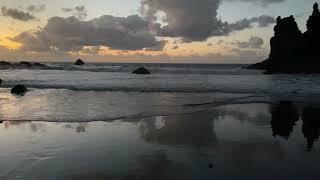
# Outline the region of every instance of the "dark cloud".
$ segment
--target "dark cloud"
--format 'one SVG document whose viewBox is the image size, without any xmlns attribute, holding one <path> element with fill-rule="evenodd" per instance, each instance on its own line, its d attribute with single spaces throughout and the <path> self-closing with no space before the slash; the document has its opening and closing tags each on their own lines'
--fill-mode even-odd
<svg viewBox="0 0 320 180">
<path fill-rule="evenodd" d="M 3 16 L 11 17 L 11 18 L 22 21 L 26 21 L 35 20 L 36 18 L 31 14 L 27 12 L 22 11 L 17 9 L 8 8 L 4 6 L 2 6 L 1 11 Z"/>
<path fill-rule="evenodd" d="M 88 16 L 87 11 L 85 7 L 86 6 L 77 6 L 73 8 L 62 8 L 62 11 L 66 13 L 72 13 L 72 15 L 79 18 L 80 19 L 84 19 Z"/>
<path fill-rule="evenodd" d="M 26 8 L 27 11 L 37 13 L 42 12 L 46 10 L 46 5 L 42 4 L 43 5 L 31 5 L 27 7 Z"/>
<path fill-rule="evenodd" d="M 221 22 L 217 18 L 217 10 L 220 4 L 220 0 L 159 0 L 142 0 L 142 13 L 149 21 L 155 21 L 159 18 L 156 16 L 157 12 L 161 11 L 165 13 L 165 17 L 163 19 L 168 25 L 158 30 L 158 36 L 179 37 L 185 37 L 189 39 L 201 41 L 209 37 L 214 30 L 219 30 Z"/>
<path fill-rule="evenodd" d="M 258 23 L 258 26 L 261 27 L 267 27 L 267 26 L 276 22 L 275 18 L 271 16 L 265 15 L 261 15 L 263 16 L 255 17 L 251 18 L 250 21 L 252 23 Z"/>
<path fill-rule="evenodd" d="M 244 41 L 240 42 L 241 41 L 236 42 L 236 44 L 238 47 L 239 48 L 252 48 L 257 49 L 261 48 L 264 43 L 264 40 L 261 38 L 256 36 L 252 36 L 248 41 Z"/>
<path fill-rule="evenodd" d="M 251 28 L 253 23 L 258 23 L 258 27 L 264 27 L 275 22 L 275 18 L 265 15 L 249 19 L 245 19 L 232 23 L 224 22 L 217 18 L 217 11 L 221 3 L 221 0 L 169 0 L 142 0 L 141 12 L 147 20 L 153 22 L 152 30 L 157 33 L 158 36 L 167 37 L 181 37 L 184 42 L 203 41 L 212 36 L 224 36 L 230 34 L 231 32 L 243 30 L 247 28 Z M 157 16 L 158 12 L 163 12 L 166 16 L 161 19 Z M 167 25 L 161 27 L 157 22 L 162 19 Z"/>
<path fill-rule="evenodd" d="M 251 24 L 257 23 L 259 28 L 260 27 L 263 28 L 263 27 L 267 27 L 267 26 L 276 22 L 275 18 L 267 15 L 262 15 L 258 17 L 254 17 L 249 19 L 246 18 L 241 20 L 234 23 L 228 24 L 225 29 L 226 29 L 226 33 L 230 33 L 230 32 L 243 30 L 248 28 L 252 28 L 254 26 Z"/>
<path fill-rule="evenodd" d="M 137 15 L 129 16 L 125 18 L 121 17 L 107 16 L 107 15 L 88 21 L 84 21 L 74 17 L 65 18 L 59 17 L 53 17 L 49 19 L 47 25 L 39 30 L 34 32 L 24 32 L 13 38 L 11 40 L 21 43 L 22 45 L 21 49 L 28 51 L 48 51 L 52 49 L 62 51 L 81 51 L 84 46 L 106 46 L 111 49 L 126 50 L 140 50 L 146 48 L 153 48 L 162 49 L 164 45 L 164 41 L 157 40 L 154 35 L 149 32 L 149 23 Z"/>
<path fill-rule="evenodd" d="M 274 3 L 281 3 L 287 1 L 285 0 L 223 0 L 226 1 L 236 2 L 234 1 L 242 2 L 253 3 L 258 5 L 267 6 Z"/>
</svg>

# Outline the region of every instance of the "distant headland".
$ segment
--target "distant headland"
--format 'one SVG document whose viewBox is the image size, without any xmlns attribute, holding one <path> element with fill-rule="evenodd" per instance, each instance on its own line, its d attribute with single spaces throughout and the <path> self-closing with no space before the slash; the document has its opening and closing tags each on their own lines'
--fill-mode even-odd
<svg viewBox="0 0 320 180">
<path fill-rule="evenodd" d="M 299 30 L 298 26 L 293 16 L 291 16 L 284 18 L 278 17 L 276 25 L 274 28 L 275 36 L 270 39 L 271 51 L 268 59 L 260 63 L 255 64 L 248 67 L 250 69 L 257 69 L 266 70 L 267 73 L 320 73 L 320 13 L 318 3 L 315 3 L 313 7 L 313 13 L 309 18 L 307 22 L 307 31 L 303 33 Z"/>
</svg>

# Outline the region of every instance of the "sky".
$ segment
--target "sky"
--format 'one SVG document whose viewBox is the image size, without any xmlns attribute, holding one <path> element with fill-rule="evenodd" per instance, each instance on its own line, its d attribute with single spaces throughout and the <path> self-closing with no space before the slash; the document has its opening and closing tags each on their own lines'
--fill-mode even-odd
<svg viewBox="0 0 320 180">
<path fill-rule="evenodd" d="M 273 35 L 273 29 L 277 16 L 287 17 L 293 14 L 301 31 L 305 31 L 306 20 L 312 12 L 312 6 L 317 0 L 170 0 L 54 0 L 0 0 L 0 59 L 8 61 L 73 61 L 78 58 L 94 62 L 129 62 L 184 63 L 252 63 L 261 61 L 267 58 L 270 50 L 269 40 Z"/>
</svg>

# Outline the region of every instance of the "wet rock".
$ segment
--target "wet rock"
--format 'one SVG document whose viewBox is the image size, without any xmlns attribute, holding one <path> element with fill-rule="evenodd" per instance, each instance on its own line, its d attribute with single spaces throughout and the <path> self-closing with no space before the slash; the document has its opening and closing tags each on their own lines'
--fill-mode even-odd
<svg viewBox="0 0 320 180">
<path fill-rule="evenodd" d="M 139 67 L 139 68 L 133 71 L 132 73 L 135 74 L 151 74 L 151 72 L 145 68 L 143 67 Z"/>
<path fill-rule="evenodd" d="M 33 65 L 29 62 L 25 61 L 22 61 L 17 65 L 30 67 Z"/>
<path fill-rule="evenodd" d="M 207 166 L 211 169 L 213 168 L 213 164 L 211 163 Z"/>
<path fill-rule="evenodd" d="M 80 66 L 85 64 L 85 62 L 83 60 L 79 59 L 73 64 L 76 65 Z"/>
<path fill-rule="evenodd" d="M 11 64 L 11 63 L 4 61 L 0 61 L 0 66 L 10 66 Z"/>
<path fill-rule="evenodd" d="M 258 69 L 265 70 L 270 73 L 320 73 L 319 51 L 320 47 L 320 13 L 317 2 L 315 3 L 313 8 L 313 12 L 309 19 L 307 23 L 307 30 L 305 33 L 301 33 L 295 20 L 293 16 L 291 16 L 284 18 L 278 17 L 276 26 L 274 28 L 274 37 L 271 38 L 270 43 L 271 47 L 271 51 L 268 59 L 260 63 L 255 64 L 248 67 L 250 69 Z"/>
<path fill-rule="evenodd" d="M 48 67 L 44 64 L 38 63 L 34 63 L 31 65 L 38 67 Z"/>
<path fill-rule="evenodd" d="M 26 87 L 23 85 L 17 85 L 13 88 L 12 88 L 11 92 L 12 94 L 16 94 L 20 95 L 26 93 L 28 91 Z"/>
</svg>

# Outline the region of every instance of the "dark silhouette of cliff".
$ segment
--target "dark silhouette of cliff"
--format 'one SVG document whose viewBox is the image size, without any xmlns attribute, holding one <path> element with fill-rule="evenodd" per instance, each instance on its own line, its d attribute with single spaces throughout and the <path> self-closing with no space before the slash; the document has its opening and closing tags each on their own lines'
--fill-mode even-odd
<svg viewBox="0 0 320 180">
<path fill-rule="evenodd" d="M 315 3 L 313 9 L 313 13 L 309 18 L 307 22 L 307 30 L 304 34 L 299 30 L 298 26 L 293 16 L 288 17 L 284 18 L 278 17 L 276 25 L 274 28 L 275 36 L 271 38 L 270 43 L 271 47 L 271 51 L 268 59 L 260 63 L 255 64 L 248 67 L 250 69 L 258 69 L 265 70 L 270 73 L 320 73 L 320 61 L 319 57 L 320 43 L 320 13 L 319 8 L 317 3 Z"/>
</svg>

